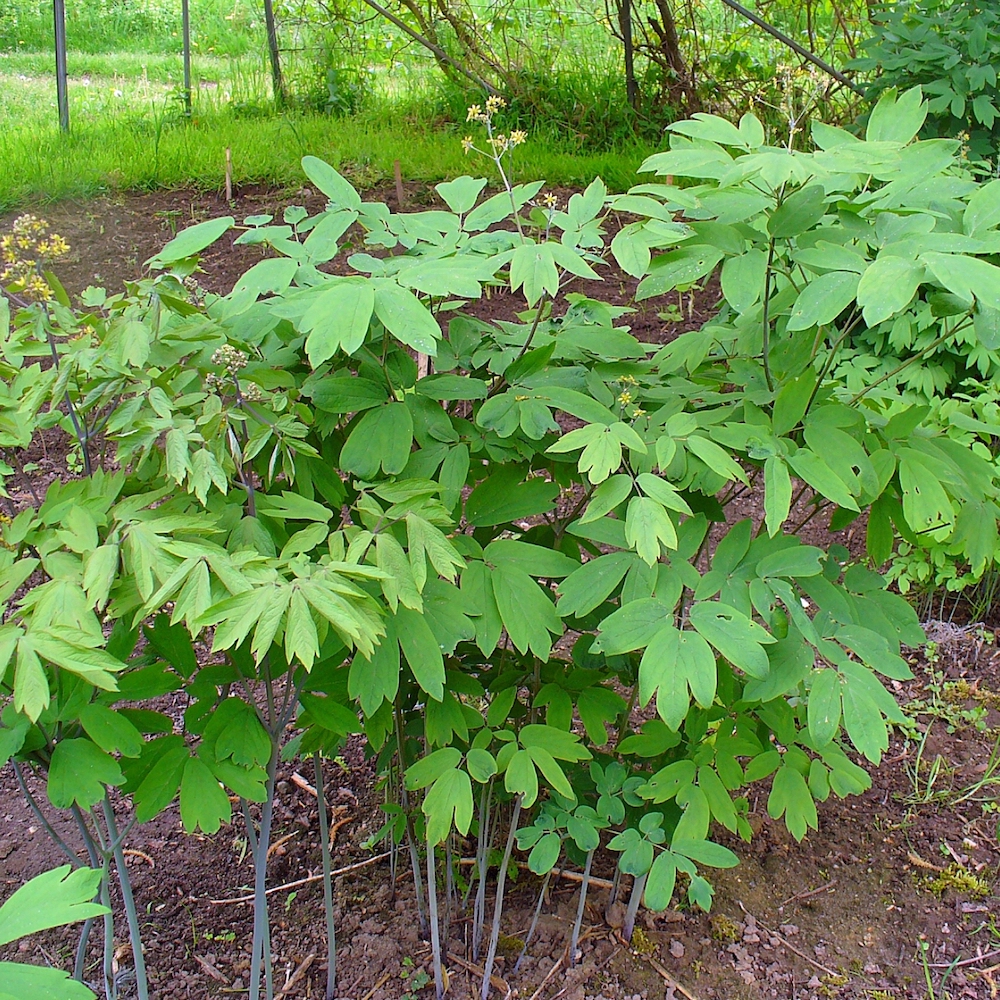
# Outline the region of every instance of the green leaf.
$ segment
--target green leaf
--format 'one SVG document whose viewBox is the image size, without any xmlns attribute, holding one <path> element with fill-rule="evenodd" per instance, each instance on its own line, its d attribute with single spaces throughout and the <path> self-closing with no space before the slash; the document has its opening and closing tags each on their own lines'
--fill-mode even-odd
<svg viewBox="0 0 1000 1000">
<path fill-rule="evenodd" d="M 123 784 L 125 779 L 117 762 L 88 739 L 70 739 L 60 741 L 53 750 L 48 775 L 47 790 L 49 799 L 55 807 L 68 809 L 75 803 L 87 810 L 103 798 L 106 785 L 116 786 Z"/>
<path fill-rule="evenodd" d="M 878 704 L 870 695 L 866 685 L 860 681 L 857 675 L 851 676 L 845 672 L 845 682 L 842 688 L 843 716 L 845 729 L 855 747 L 869 760 L 876 765 L 881 762 L 882 754 L 888 749 L 889 743 L 888 731 Z"/>
<path fill-rule="evenodd" d="M 594 651 L 598 646 L 607 655 L 615 655 L 646 647 L 663 625 L 672 620 L 672 609 L 653 597 L 630 601 L 601 622 L 599 636 Z"/>
<path fill-rule="evenodd" d="M 656 693 L 658 714 L 671 729 L 678 730 L 690 707 L 689 690 L 700 706 L 709 708 L 715 699 L 717 676 L 716 658 L 705 639 L 695 632 L 679 630 L 672 625 L 664 625 L 652 638 L 642 657 L 639 673 L 639 689 L 640 703 L 644 705 Z"/>
<path fill-rule="evenodd" d="M 616 261 L 625 272 L 635 278 L 641 278 L 647 271 L 651 258 L 649 243 L 644 237 L 644 223 L 634 222 L 623 227 L 612 239 L 611 250 Z"/>
<path fill-rule="evenodd" d="M 293 590 L 289 601 L 284 630 L 284 649 L 287 660 L 297 659 L 309 671 L 319 651 L 319 641 L 316 626 L 306 598 L 302 590 L 297 588 Z"/>
<path fill-rule="evenodd" d="M 406 771 L 406 787 L 411 790 L 426 788 L 448 771 L 457 767 L 462 758 L 461 751 L 454 747 L 444 747 L 429 754 L 408 767 Z"/>
<path fill-rule="evenodd" d="M 437 184 L 435 189 L 451 210 L 457 214 L 464 214 L 472 209 L 487 183 L 485 178 L 474 178 L 470 176 L 464 175 L 450 181 Z"/>
<path fill-rule="evenodd" d="M 101 648 L 94 648 L 77 644 L 50 631 L 36 629 L 31 632 L 30 641 L 38 655 L 75 674 L 99 688 L 111 691 L 117 690 L 117 684 L 114 674 L 122 669 L 124 664 Z"/>
<path fill-rule="evenodd" d="M 626 519 L 625 533 L 627 543 L 632 546 L 642 560 L 652 567 L 659 559 L 661 544 L 668 549 L 677 549 L 677 536 L 675 527 L 664 507 L 650 497 L 633 497 L 629 502 Z"/>
<path fill-rule="evenodd" d="M 523 806 L 530 807 L 536 801 L 538 794 L 538 781 L 534 762 L 527 750 L 519 749 L 513 753 L 507 766 L 505 773 L 504 785 L 508 792 L 521 794 Z"/>
<path fill-rule="evenodd" d="M 816 373 L 810 370 L 784 383 L 776 394 L 772 417 L 773 432 L 779 436 L 786 434 L 800 423 L 813 396 L 817 381 Z"/>
<path fill-rule="evenodd" d="M 345 470 L 365 480 L 372 480 L 378 473 L 380 468 L 386 475 L 397 475 L 402 472 L 409 460 L 413 438 L 413 423 L 409 408 L 403 403 L 390 403 L 366 412 L 354 427 L 341 452 L 340 463 Z"/>
<path fill-rule="evenodd" d="M 778 819 L 784 814 L 786 827 L 797 841 L 801 841 L 809 828 L 818 829 L 818 818 L 814 800 L 805 779 L 794 767 L 782 765 L 774 776 L 768 800 L 768 813 L 772 819 Z"/>
<path fill-rule="evenodd" d="M 841 714 L 841 684 L 840 677 L 836 671 L 827 668 L 816 671 L 813 675 L 808 702 L 808 724 L 809 734 L 818 748 L 831 742 L 839 730 Z"/>
<path fill-rule="evenodd" d="M 550 634 L 561 635 L 564 628 L 552 602 L 530 576 L 521 569 L 500 565 L 492 571 L 492 582 L 498 610 L 511 641 L 521 653 L 527 653 L 529 649 L 543 661 L 548 659 L 552 642 Z"/>
<path fill-rule="evenodd" d="M 976 336 L 982 346 L 988 350 L 993 351 L 1000 349 L 1000 309 L 989 308 L 978 304 L 974 317 L 974 328 Z"/>
<path fill-rule="evenodd" d="M 841 271 L 832 271 L 811 280 L 801 291 L 792 307 L 789 320 L 786 329 L 791 332 L 829 324 L 833 322 L 847 306 L 855 300 L 860 278 L 856 273 Z"/>
<path fill-rule="evenodd" d="M 631 475 L 624 474 L 614 475 L 604 481 L 594 490 L 585 513 L 580 519 L 580 523 L 584 524 L 599 519 L 619 505 L 631 494 L 633 487 L 633 481 Z"/>
<path fill-rule="evenodd" d="M 41 714 L 50 705 L 50 692 L 47 677 L 38 655 L 35 651 L 31 640 L 26 636 L 22 636 L 17 643 L 17 661 L 14 675 L 13 706 L 16 711 L 24 713 L 31 722 L 36 722 Z"/>
<path fill-rule="evenodd" d="M 512 292 L 522 287 L 528 306 L 534 306 L 545 293 L 555 297 L 559 286 L 559 278 L 552 247 L 547 243 L 536 244 L 529 241 L 521 244 L 513 253 L 510 263 L 510 280 Z"/>
<path fill-rule="evenodd" d="M 920 258 L 943 286 L 961 298 L 970 302 L 974 299 L 988 308 L 1000 309 L 1000 268 L 983 259 L 957 254 L 947 254 L 925 251 Z"/>
<path fill-rule="evenodd" d="M 787 460 L 796 474 L 821 495 L 843 507 L 853 511 L 858 511 L 859 507 L 846 484 L 822 458 L 813 452 L 801 448 Z"/>
<path fill-rule="evenodd" d="M 193 256 L 199 253 L 217 240 L 235 225 L 235 218 L 228 216 L 206 221 L 187 228 L 171 240 L 155 255 L 146 262 L 147 266 L 159 269 Z"/>
<path fill-rule="evenodd" d="M 437 845 L 446 840 L 454 824 L 455 829 L 463 836 L 467 835 L 471 824 L 474 808 L 471 780 L 465 771 L 453 768 L 446 771 L 436 780 L 424 799 L 422 809 L 427 819 L 427 839 L 430 844 Z"/>
<path fill-rule="evenodd" d="M 866 131 L 866 141 L 871 142 L 894 142 L 904 145 L 911 142 L 923 126 L 929 107 L 923 102 L 921 88 L 917 86 L 908 90 L 897 99 L 895 87 L 884 91 L 870 114 Z"/>
<path fill-rule="evenodd" d="M 914 531 L 927 534 L 932 538 L 947 537 L 951 532 L 955 517 L 954 509 L 948 496 L 941 484 L 934 468 L 922 463 L 920 452 L 907 448 L 906 457 L 901 458 L 899 464 L 899 478 L 903 496 L 903 512 L 907 522 Z"/>
<path fill-rule="evenodd" d="M 694 455 L 701 460 L 714 472 L 727 480 L 736 479 L 746 484 L 749 483 L 746 473 L 740 465 L 734 461 L 726 451 L 708 438 L 697 434 L 692 434 L 687 438 L 686 447 Z"/>
<path fill-rule="evenodd" d="M 426 559 L 429 558 L 435 570 L 449 581 L 453 581 L 466 564 L 453 545 L 439 529 L 423 518 L 410 511 L 406 516 L 406 524 L 410 563 L 417 589 L 422 590 L 426 576 Z"/>
<path fill-rule="evenodd" d="M 582 744 L 578 736 L 574 733 L 548 725 L 528 724 L 521 729 L 519 737 L 522 746 L 526 748 L 536 748 L 543 749 L 555 759 L 569 761 L 578 761 L 590 759 L 591 753 Z"/>
<path fill-rule="evenodd" d="M 533 847 L 529 855 L 528 862 L 529 870 L 537 875 L 543 875 L 551 871 L 555 866 L 562 849 L 562 841 L 559 835 L 553 832 L 544 834 Z"/>
<path fill-rule="evenodd" d="M 552 509 L 559 491 L 559 484 L 537 477 L 530 477 L 523 481 L 524 471 L 515 467 L 500 468 L 476 487 L 466 501 L 465 513 L 467 521 L 475 527 L 493 526 L 534 516 Z"/>
<path fill-rule="evenodd" d="M 636 291 L 636 301 L 640 301 L 672 291 L 680 285 L 690 285 L 711 273 L 724 255 L 723 251 L 711 246 L 689 244 L 654 259 L 650 266 L 648 275 L 641 281 Z"/>
<path fill-rule="evenodd" d="M 767 676 L 769 665 L 767 654 L 762 645 L 777 641 L 767 631 L 739 611 L 722 603 L 711 601 L 702 601 L 694 604 L 689 613 L 691 623 L 698 632 L 728 660 L 751 676 L 760 679 Z"/>
<path fill-rule="evenodd" d="M 189 757 L 185 764 L 181 784 L 180 804 L 181 818 L 185 831 L 190 834 L 199 828 L 206 834 L 216 833 L 222 823 L 228 823 L 231 818 L 231 806 L 228 796 L 206 764 L 199 757 Z"/>
<path fill-rule="evenodd" d="M 1000 179 L 995 179 L 978 187 L 969 198 L 963 217 L 963 231 L 968 236 L 979 237 L 1000 225 Z"/>
<path fill-rule="evenodd" d="M 773 538 L 778 534 L 789 515 L 792 495 L 791 481 L 785 461 L 775 456 L 766 459 L 764 469 L 765 494 L 764 498 L 765 520 L 769 536 Z"/>
<path fill-rule="evenodd" d="M 329 200 L 327 211 L 343 209 L 361 210 L 362 204 L 361 197 L 349 182 L 331 166 L 315 156 L 305 156 L 302 160 L 302 168 L 306 175 L 312 182 Z"/>
<path fill-rule="evenodd" d="M 370 282 L 354 279 L 336 279 L 323 286 L 302 319 L 300 328 L 307 333 L 306 349 L 310 364 L 314 369 L 341 350 L 346 354 L 352 354 L 360 348 L 366 338 L 375 306 L 375 291 Z"/>
<path fill-rule="evenodd" d="M 615 721 L 625 710 L 627 706 L 624 700 L 616 693 L 602 686 L 595 685 L 582 690 L 577 699 L 577 711 L 589 738 L 595 746 L 604 746 L 608 741 L 609 737 L 606 725 Z"/>
<path fill-rule="evenodd" d="M 102 749 L 108 752 L 120 751 L 125 757 L 138 757 L 141 753 L 144 741 L 140 733 L 131 722 L 118 712 L 97 703 L 90 703 L 80 710 L 80 722 L 90 738 Z"/>
<path fill-rule="evenodd" d="M 819 222 L 826 210 L 826 194 L 822 185 L 814 184 L 795 192 L 786 198 L 768 219 L 767 230 L 774 239 L 785 239 L 798 236 L 809 230 Z"/>
<path fill-rule="evenodd" d="M 689 515 L 693 514 L 691 508 L 673 486 L 662 478 L 651 473 L 644 472 L 637 475 L 636 482 L 645 494 L 653 499 L 667 509 Z"/>
<path fill-rule="evenodd" d="M 754 248 L 745 253 L 727 258 L 721 272 L 721 286 L 725 298 L 736 312 L 743 313 L 753 307 L 762 298 L 767 266 L 767 254 L 762 250 Z"/>
<path fill-rule="evenodd" d="M 695 112 L 691 119 L 673 123 L 667 127 L 668 131 L 674 132 L 694 138 L 726 145 L 744 147 L 746 143 L 746 138 L 743 132 L 726 119 L 719 116 L 700 112 Z"/>
<path fill-rule="evenodd" d="M 530 576 L 551 579 L 560 579 L 569 575 L 580 567 L 580 563 L 559 551 L 536 545 L 509 539 L 497 539 L 489 544 L 484 551 L 484 559 L 487 563 L 521 569 Z"/>
<path fill-rule="evenodd" d="M 95 994 L 83 984 L 70 978 L 68 973 L 59 969 L 12 962 L 0 962 L 0 1000 L 95 1000 Z"/>
<path fill-rule="evenodd" d="M 817 547 L 797 544 L 773 552 L 759 561 L 756 567 L 756 572 L 759 578 L 764 579 L 771 577 L 810 577 L 819 575 L 823 568 L 821 561 L 827 553 Z"/>
<path fill-rule="evenodd" d="M 674 839 L 671 843 L 671 850 L 700 864 L 709 867 L 724 869 L 735 867 L 739 864 L 739 858 L 730 850 L 723 846 L 707 840 L 696 840 Z"/>
<path fill-rule="evenodd" d="M 862 308 L 865 324 L 872 327 L 894 315 L 906 307 L 916 293 L 924 277 L 924 269 L 914 261 L 889 254 L 882 254 L 869 266 L 861 277 L 857 287 L 857 301 Z"/>
<path fill-rule="evenodd" d="M 529 756 L 548 783 L 550 788 L 565 798 L 571 799 L 575 798 L 574 792 L 565 774 L 552 755 L 542 747 L 531 746 L 526 748 Z"/>
<path fill-rule="evenodd" d="M 424 616 L 412 610 L 401 607 L 396 614 L 399 644 L 419 686 L 433 699 L 440 702 L 444 696 L 445 669 L 441 649 Z"/>
<path fill-rule="evenodd" d="M 380 708 L 385 700 L 394 701 L 399 688 L 400 652 L 394 615 L 389 615 L 385 620 L 386 634 L 368 658 L 361 654 L 355 656 L 352 661 L 349 676 L 349 694 L 360 701 L 364 714 L 369 718 Z"/>
<path fill-rule="evenodd" d="M 432 356 L 436 356 L 437 342 L 441 337 L 441 330 L 436 319 L 413 293 L 386 279 L 376 286 L 374 309 L 376 315 L 388 331 L 402 343 L 419 352 Z"/>
<path fill-rule="evenodd" d="M 484 784 L 497 773 L 497 764 L 493 755 L 483 748 L 473 748 L 466 754 L 466 767 L 469 773 L 477 782 Z"/>
<path fill-rule="evenodd" d="M 669 852 L 660 852 L 656 857 L 649 871 L 644 890 L 643 902 L 648 909 L 654 912 L 661 912 L 669 907 L 675 886 L 676 878 L 676 864 L 673 855 Z"/>
<path fill-rule="evenodd" d="M 419 380 L 414 387 L 416 392 L 429 398 L 440 401 L 469 400 L 485 399 L 488 391 L 488 384 L 480 379 L 450 374 L 433 374 Z"/>
<path fill-rule="evenodd" d="M 139 785 L 134 795 L 137 819 L 141 823 L 147 822 L 164 810 L 173 800 L 180 786 L 189 754 L 180 737 L 169 736 L 146 745 L 150 748 L 156 748 L 159 754 L 155 762 Z"/>
<path fill-rule="evenodd" d="M 0 947 L 18 939 L 40 931 L 104 915 L 109 911 L 103 906 L 92 903 L 101 883 L 101 871 L 84 868 L 72 870 L 68 864 L 36 876 L 18 889 L 0 907 Z M 5 977 L 2 981 L 4 989 L 9 989 L 12 984 Z M 18 994 L 21 999 L 28 1000 L 29 994 Z"/>
<path fill-rule="evenodd" d="M 558 607 L 559 614 L 564 617 L 572 616 L 583 617 L 603 603 L 621 582 L 629 568 L 634 564 L 634 556 L 629 552 L 618 552 L 600 556 L 582 565 L 564 579 L 557 589 L 560 596 Z"/>
<path fill-rule="evenodd" d="M 387 401 L 387 392 L 383 383 L 349 375 L 338 375 L 325 378 L 314 384 L 311 390 L 313 401 L 317 408 L 326 412 L 338 414 L 354 413 L 380 405 Z"/>
</svg>

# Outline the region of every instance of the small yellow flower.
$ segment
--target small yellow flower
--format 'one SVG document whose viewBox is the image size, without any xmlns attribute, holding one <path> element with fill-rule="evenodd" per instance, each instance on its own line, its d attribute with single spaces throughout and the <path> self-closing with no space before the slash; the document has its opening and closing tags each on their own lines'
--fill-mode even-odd
<svg viewBox="0 0 1000 1000">
<path fill-rule="evenodd" d="M 25 284 L 23 291 L 24 295 L 29 299 L 35 301 L 49 301 L 52 297 L 52 291 L 46 280 L 39 275 L 33 275 Z"/>
<path fill-rule="evenodd" d="M 626 406 L 632 402 L 633 397 L 629 391 L 625 390 L 619 395 L 618 400 L 622 406 Z"/>
<path fill-rule="evenodd" d="M 467 117 L 467 122 L 479 120 L 482 118 L 482 110 L 480 106 L 475 104 L 468 108 Z"/>
<path fill-rule="evenodd" d="M 464 152 L 468 154 L 474 147 L 473 139 L 468 135 L 461 140 L 461 144 Z"/>
<path fill-rule="evenodd" d="M 527 137 L 525 131 L 521 130 L 513 130 L 510 135 L 510 146 L 517 146 L 524 143 Z"/>
<path fill-rule="evenodd" d="M 553 193 L 549 192 L 544 195 L 542 200 L 546 207 L 550 209 L 555 209 L 558 204 L 558 199 Z"/>
<path fill-rule="evenodd" d="M 491 95 L 487 98 L 486 105 L 487 114 L 491 115 L 506 107 L 507 103 L 503 97 L 498 95 Z"/>
</svg>

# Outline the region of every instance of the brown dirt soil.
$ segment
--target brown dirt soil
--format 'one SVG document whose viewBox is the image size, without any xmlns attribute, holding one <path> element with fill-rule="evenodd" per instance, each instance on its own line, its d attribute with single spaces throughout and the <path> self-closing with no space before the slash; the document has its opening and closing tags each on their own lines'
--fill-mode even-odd
<svg viewBox="0 0 1000 1000">
<path fill-rule="evenodd" d="M 579 882 L 555 879 L 524 971 L 512 975 L 513 958 L 527 929 L 540 883 L 524 871 L 508 892 L 497 972 L 520 997 L 535 1000 L 703 1000 L 928 999 L 922 948 L 937 998 L 991 998 L 1000 995 L 1000 904 L 994 892 L 1000 857 L 992 754 L 1000 731 L 1000 653 L 988 631 L 938 624 L 929 629 L 933 645 L 912 660 L 917 679 L 896 686 L 896 695 L 913 717 L 913 730 L 896 736 L 866 795 L 843 801 L 833 798 L 819 807 L 819 828 L 798 845 L 766 812 L 766 797 L 751 797 L 752 844 L 714 834 L 742 857 L 739 868 L 714 874 L 715 904 L 710 915 L 682 908 L 642 918 L 631 949 L 620 939 L 621 905 L 607 906 L 607 890 L 593 891 L 587 900 L 582 962 L 567 972 L 567 943 L 578 900 Z M 130 835 L 128 856 L 156 1000 L 184 1000 L 239 995 L 247 986 L 252 913 L 244 901 L 253 873 L 240 820 L 211 837 L 184 835 L 176 806 Z M 401 854 L 395 875 L 363 845 L 382 822 L 375 776 L 361 739 L 352 739 L 337 763 L 327 763 L 328 803 L 338 825 L 334 849 L 335 882 L 339 998 L 375 1000 L 433 996 L 416 973 L 430 970 L 430 946 L 419 934 L 408 864 Z M 59 204 L 44 213 L 75 249 L 59 272 L 71 295 L 94 283 L 113 289 L 142 273 L 142 265 L 179 227 L 231 211 L 237 218 L 299 202 L 317 210 L 323 200 L 310 190 L 287 193 L 243 191 L 231 207 L 216 196 L 178 192 Z M 292 763 L 281 768 L 269 880 L 277 986 L 287 998 L 322 997 L 326 973 L 316 800 L 295 776 L 312 782 L 311 767 Z M 34 875 L 64 861 L 20 796 L 11 768 L 0 771 L 0 897 Z M 479 996 L 479 977 L 468 966 L 469 909 L 458 909 L 443 932 L 454 1000 Z M 661 343 L 710 316 L 718 292 L 711 288 L 697 296 L 683 324 L 666 323 L 656 316 L 668 303 L 652 302 L 630 320 L 640 338 Z M 204 255 L 202 285 L 223 293 L 260 254 L 252 247 L 221 248 Z M 15 955 L 22 960 L 70 967 L 76 938 L 71 932 L 48 932 L 20 942 Z M 480 304 L 484 318 L 511 318 L 518 306 L 503 292 Z M 628 302 L 635 283 L 613 274 L 602 291 L 615 302 Z M 409 186 L 406 208 L 433 204 L 433 191 Z M 984 892 L 974 897 L 954 874 L 957 870 L 977 875 Z M 47 478 L 67 474 L 53 439 Z M 96 933 L 89 954 L 88 976 L 100 979 Z M 74 845 L 77 831 L 62 817 L 51 817 L 58 830 Z M 739 516 L 760 516 L 751 496 L 739 504 Z M 817 517 L 806 528 L 817 540 L 830 541 Z M 396 207 L 395 193 L 389 189 L 368 195 Z M 117 952 L 122 966 L 131 964 L 125 946 Z M 839 540 L 857 544 L 849 527 Z M 29 779 L 41 801 L 45 788 Z"/>
</svg>

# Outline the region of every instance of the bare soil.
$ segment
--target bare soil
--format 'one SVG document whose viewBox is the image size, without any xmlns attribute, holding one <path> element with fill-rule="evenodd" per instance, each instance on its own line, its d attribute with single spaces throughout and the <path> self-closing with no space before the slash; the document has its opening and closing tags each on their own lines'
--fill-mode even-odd
<svg viewBox="0 0 1000 1000">
<path fill-rule="evenodd" d="M 567 945 L 580 885 L 569 878 L 554 879 L 529 959 L 515 976 L 512 965 L 530 919 L 540 882 L 524 870 L 508 893 L 497 973 L 518 996 L 535 1000 L 667 1000 L 680 997 L 749 1000 L 992 998 L 1000 995 L 1000 904 L 995 893 L 1000 853 L 995 784 L 986 783 L 1000 728 L 1000 650 L 984 627 L 931 624 L 929 650 L 912 653 L 915 681 L 896 685 L 896 696 L 914 715 L 913 731 L 895 737 L 869 792 L 849 800 L 832 799 L 819 807 L 819 828 L 799 844 L 766 815 L 766 794 L 751 798 L 752 844 L 714 834 L 742 857 L 738 869 L 714 874 L 716 902 L 710 915 L 682 908 L 644 917 L 630 949 L 620 938 L 621 906 L 608 906 L 606 889 L 588 896 L 582 962 L 567 970 Z M 239 820 L 212 837 L 184 835 L 176 806 L 129 836 L 128 853 L 156 1000 L 184 1000 L 239 995 L 248 982 L 251 908 L 245 901 L 253 871 Z M 377 1000 L 434 995 L 417 973 L 430 970 L 430 945 L 420 936 L 408 864 L 401 854 L 395 871 L 364 844 L 382 822 L 375 776 L 360 739 L 350 741 L 338 763 L 327 763 L 328 803 L 335 827 L 338 998 Z M 306 189 L 296 192 L 242 191 L 231 206 L 212 195 L 172 192 L 54 205 L 44 213 L 74 249 L 58 271 L 71 295 L 94 283 L 113 289 L 142 275 L 142 265 L 178 228 L 220 214 L 278 213 L 288 203 L 320 209 L 323 198 Z M 316 808 L 311 770 L 298 762 L 282 768 L 269 877 L 278 986 L 288 998 L 323 997 L 326 972 Z M 0 896 L 63 859 L 21 798 L 11 768 L 0 771 Z M 450 998 L 478 997 L 479 982 L 469 950 L 470 908 L 456 907 L 444 934 L 451 980 Z M 717 292 L 709 286 L 677 324 L 658 318 L 670 302 L 647 302 L 629 321 L 640 338 L 661 343 L 704 322 L 715 306 Z M 221 246 L 205 255 L 201 284 L 224 293 L 260 255 L 255 248 Z M 19 959 L 71 967 L 74 934 L 50 932 L 20 943 Z M 484 318 L 513 318 L 517 300 L 500 292 L 477 306 Z M 601 292 L 626 304 L 635 290 L 632 279 L 612 273 Z M 38 481 L 66 474 L 57 439 L 45 448 L 48 470 Z M 411 185 L 405 190 L 406 208 L 434 204 L 433 191 Z M 49 814 L 56 828 L 74 845 L 77 833 L 63 818 Z M 813 518 L 804 531 L 828 541 L 825 525 Z M 95 933 L 88 975 L 100 979 Z M 982 891 L 973 893 L 960 871 L 978 876 Z M 368 194 L 397 207 L 394 190 Z M 759 516 L 751 496 L 738 516 Z M 123 941 L 117 960 L 126 967 L 131 961 Z M 857 545 L 849 529 L 838 538 Z"/>
</svg>

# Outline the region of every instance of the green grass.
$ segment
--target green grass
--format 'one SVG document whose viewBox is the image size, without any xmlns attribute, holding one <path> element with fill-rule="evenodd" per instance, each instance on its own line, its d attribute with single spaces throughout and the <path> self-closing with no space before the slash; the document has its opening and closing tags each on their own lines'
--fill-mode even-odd
<svg viewBox="0 0 1000 1000">
<path fill-rule="evenodd" d="M 483 174 L 488 164 L 467 158 L 462 152 L 457 132 L 359 116 L 341 119 L 305 114 L 242 119 L 226 112 L 212 112 L 189 122 L 126 116 L 104 124 L 78 128 L 67 137 L 54 128 L 0 129 L 0 190 L 6 209 L 34 201 L 89 196 L 108 190 L 136 190 L 192 186 L 220 190 L 224 183 L 225 148 L 231 148 L 235 184 L 300 185 L 304 179 L 299 165 L 302 155 L 313 154 L 328 160 L 363 188 L 393 177 L 393 161 L 400 160 L 403 179 L 433 182 L 464 173 Z M 520 148 L 516 168 L 517 179 L 543 178 L 553 186 L 580 186 L 600 174 L 613 189 L 621 190 L 636 182 L 635 169 L 651 148 L 638 145 L 604 153 L 583 154 L 542 141 L 529 142 Z"/>
<path fill-rule="evenodd" d="M 300 159 L 307 152 L 327 158 L 364 186 L 391 178 L 397 158 L 405 178 L 431 182 L 486 168 L 463 157 L 458 140 L 466 133 L 465 108 L 483 97 L 445 79 L 424 50 L 415 45 L 401 46 L 398 30 L 377 19 L 345 40 L 322 27 L 284 24 L 285 68 L 295 107 L 291 113 L 274 116 L 259 0 L 191 0 L 195 112 L 191 122 L 182 116 L 179 5 L 175 0 L 81 0 L 68 5 L 71 135 L 57 131 L 52 51 L 51 0 L 11 0 L 0 8 L 0 208 L 100 191 L 192 186 L 222 189 L 225 148 L 232 148 L 234 183 L 301 184 Z M 635 169 L 646 155 L 663 144 L 663 128 L 673 117 L 646 86 L 647 105 L 634 114 L 624 101 L 620 49 L 599 22 L 604 15 L 601 0 L 567 0 L 568 22 L 537 0 L 519 0 L 508 29 L 521 79 L 502 127 L 526 129 L 531 139 L 519 152 L 520 177 L 576 187 L 600 173 L 612 189 L 622 190 L 636 182 Z M 708 0 L 699 16 L 709 50 L 733 53 L 732 32 L 738 27 L 743 57 L 752 49 L 756 74 L 772 79 L 776 50 L 759 33 L 750 35 L 717 0 Z M 746 99 L 737 88 L 732 94 L 741 112 Z M 318 110 L 352 112 L 335 118 Z M 718 92 L 725 107 L 725 85 Z"/>
</svg>

